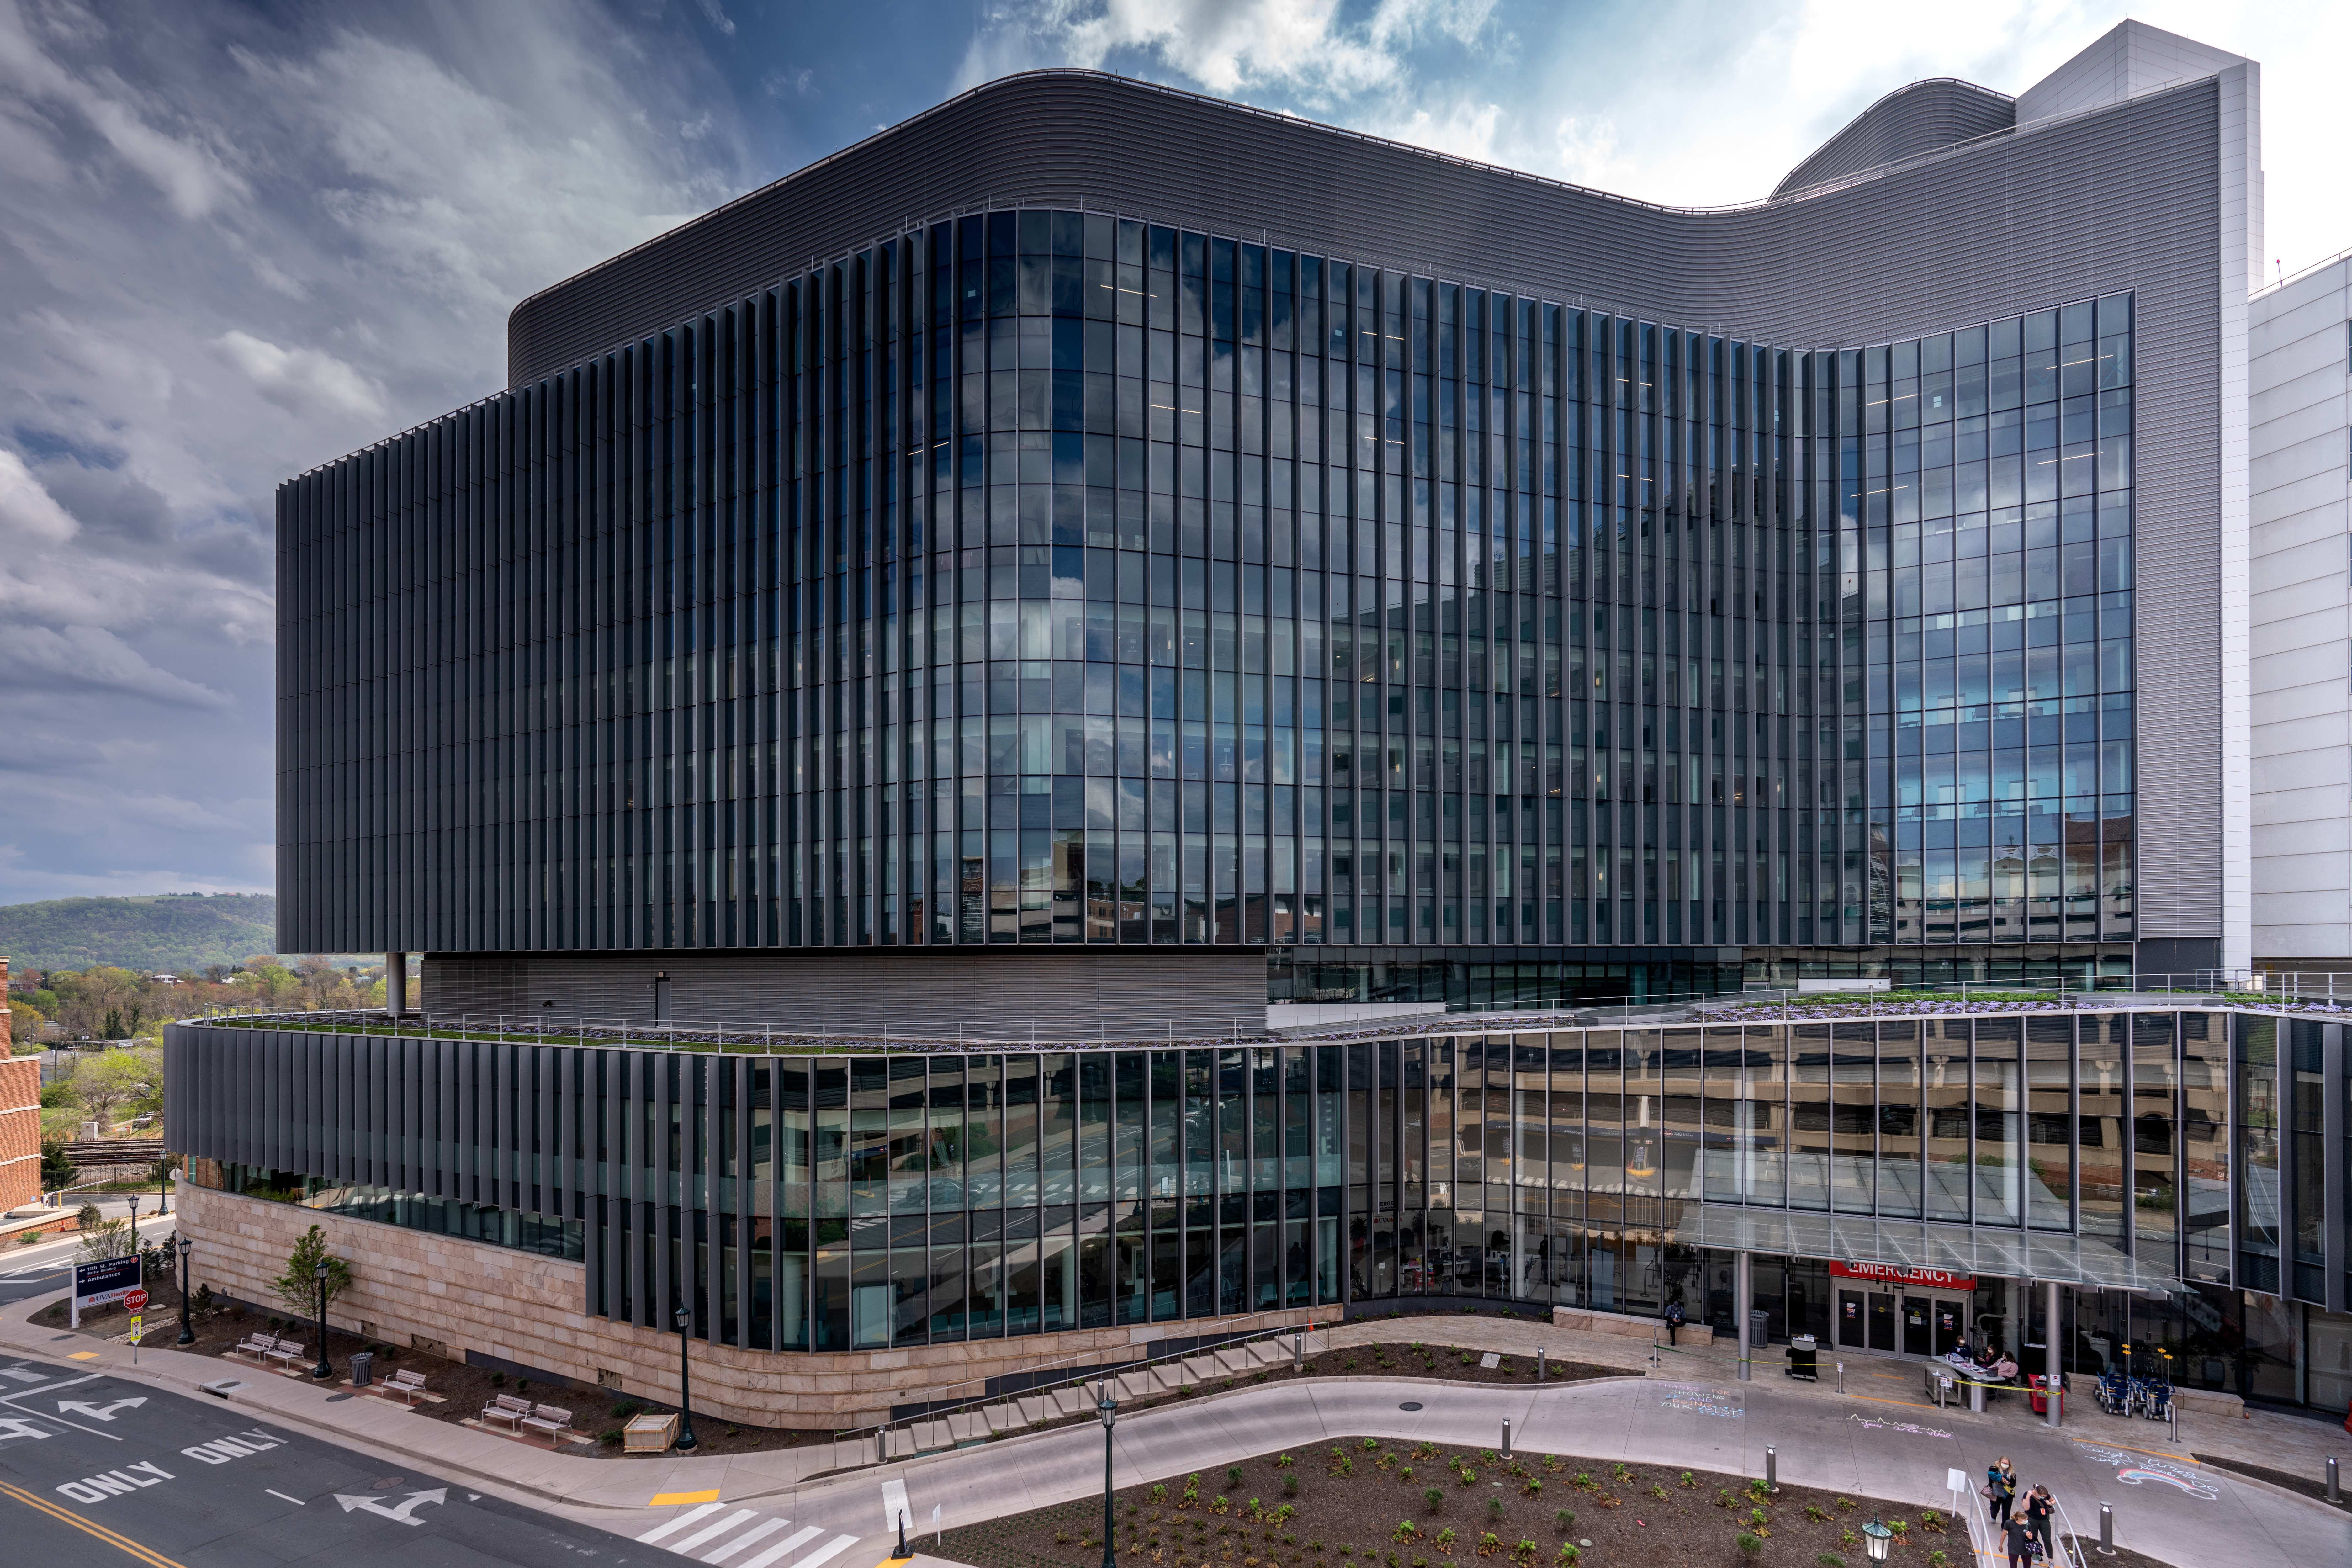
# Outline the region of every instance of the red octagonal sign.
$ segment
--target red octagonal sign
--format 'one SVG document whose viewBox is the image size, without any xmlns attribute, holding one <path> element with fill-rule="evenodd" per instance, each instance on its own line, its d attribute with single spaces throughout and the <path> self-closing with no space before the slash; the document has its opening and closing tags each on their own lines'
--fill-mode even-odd
<svg viewBox="0 0 2352 1568">
<path fill-rule="evenodd" d="M 141 1313 L 150 1299 L 149 1293 L 143 1289 L 133 1289 L 124 1297 L 123 1303 L 128 1312 L 134 1314 Z"/>
</svg>

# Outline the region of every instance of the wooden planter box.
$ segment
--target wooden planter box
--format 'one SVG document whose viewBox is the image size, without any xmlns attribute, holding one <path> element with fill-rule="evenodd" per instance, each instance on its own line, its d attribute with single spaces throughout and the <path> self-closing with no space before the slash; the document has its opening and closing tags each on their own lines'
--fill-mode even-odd
<svg viewBox="0 0 2352 1568">
<path fill-rule="evenodd" d="M 646 1414 L 632 1417 L 624 1427 L 624 1453 L 645 1453 L 656 1454 L 667 1451 L 675 1441 L 678 1422 L 677 1414 L 662 1415 Z"/>
</svg>

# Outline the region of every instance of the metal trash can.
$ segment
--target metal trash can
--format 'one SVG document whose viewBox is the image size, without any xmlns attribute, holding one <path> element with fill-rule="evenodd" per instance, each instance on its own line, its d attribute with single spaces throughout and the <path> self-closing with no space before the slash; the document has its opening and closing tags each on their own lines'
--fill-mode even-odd
<svg viewBox="0 0 2352 1568">
<path fill-rule="evenodd" d="M 1968 1403 L 1969 1410 L 1976 1413 L 1982 1413 L 1986 1408 L 1986 1385 L 1981 1382 L 1973 1378 L 1967 1381 Z"/>
<path fill-rule="evenodd" d="M 354 1354 L 351 1359 L 350 1369 L 350 1381 L 352 1387 L 361 1388 L 371 1386 L 372 1380 L 373 1352 L 362 1352 Z"/>
<path fill-rule="evenodd" d="M 1817 1342 L 1813 1335 L 1798 1335 L 1790 1341 L 1787 1352 L 1789 1363 L 1785 1373 L 1792 1378 L 1807 1381 L 1818 1381 Z"/>
<path fill-rule="evenodd" d="M 1768 1331 L 1769 1314 L 1764 1309 L 1751 1309 L 1748 1314 L 1749 1321 L 1749 1341 L 1752 1353 L 1767 1345 L 1769 1338 Z"/>
</svg>

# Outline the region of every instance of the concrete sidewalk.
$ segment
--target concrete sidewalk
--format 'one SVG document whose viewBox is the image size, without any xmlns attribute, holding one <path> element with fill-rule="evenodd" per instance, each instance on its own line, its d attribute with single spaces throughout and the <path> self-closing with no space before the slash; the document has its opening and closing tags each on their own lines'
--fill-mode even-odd
<svg viewBox="0 0 2352 1568">
<path fill-rule="evenodd" d="M 1727 1347 L 1664 1358 L 1665 1371 L 1644 1376 L 1649 1346 L 1517 1319 L 1467 1317 L 1359 1321 L 1334 1331 L 1339 1344 L 1403 1340 L 1529 1354 L 1540 1343 L 1558 1357 L 1628 1366 L 1626 1378 L 1538 1388 L 1351 1376 L 1210 1394 L 1122 1418 L 1115 1440 L 1120 1485 L 1160 1479 L 1255 1454 L 1365 1436 L 1492 1448 L 1508 1417 L 1517 1448 L 1759 1476 L 1765 1446 L 1774 1446 L 1782 1479 L 1948 1510 L 1948 1471 L 1979 1477 L 1995 1456 L 2010 1455 L 2025 1480 L 2049 1483 L 2078 1529 L 2095 1534 L 2099 1502 L 2114 1505 L 2118 1543 L 2188 1568 L 2260 1556 L 2294 1568 L 2336 1568 L 2352 1560 L 2352 1518 L 2314 1501 L 2197 1464 L 2191 1449 L 2215 1452 L 2221 1438 L 2184 1418 L 2179 1449 L 2162 1426 L 2090 1414 L 2052 1432 L 2011 1399 L 1981 1415 L 1934 1408 L 1919 1397 L 1916 1366 L 1848 1356 L 1847 1394 L 1782 1379 L 1775 1363 L 1750 1384 L 1733 1382 Z M 914 1535 L 959 1526 L 1099 1493 L 1103 1436 L 1093 1423 L 819 1478 L 836 1458 L 826 1447 L 733 1457 L 617 1460 L 557 1455 L 413 1415 L 395 1405 L 163 1348 L 144 1350 L 134 1371 L 126 1347 L 31 1327 L 28 1301 L 0 1310 L 0 1345 L 44 1356 L 82 1353 L 111 1373 L 183 1391 L 230 1377 L 232 1404 L 348 1447 L 464 1477 L 488 1490 L 702 1560 L 723 1558 L 733 1567 L 800 1552 L 784 1568 L 866 1568 L 886 1546 L 901 1498 Z M 2271 1468 L 2297 1468 L 2273 1451 Z"/>
</svg>

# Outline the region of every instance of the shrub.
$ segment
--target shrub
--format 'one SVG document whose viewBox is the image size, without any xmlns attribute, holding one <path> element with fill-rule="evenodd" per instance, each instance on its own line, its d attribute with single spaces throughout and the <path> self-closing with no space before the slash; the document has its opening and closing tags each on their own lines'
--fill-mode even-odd
<svg viewBox="0 0 2352 1568">
<path fill-rule="evenodd" d="M 1189 1506 L 1198 1501 L 1201 1479 L 1199 1472 L 1192 1472 L 1186 1477 L 1181 1496 L 1181 1506 Z"/>
<path fill-rule="evenodd" d="M 1294 1456 L 1286 1452 L 1278 1455 L 1275 1462 L 1277 1468 L 1287 1469 L 1296 1464 Z"/>
<path fill-rule="evenodd" d="M 1481 1534 L 1477 1547 L 1478 1553 L 1483 1556 L 1491 1555 L 1502 1547 L 1499 1539 L 1492 1531 Z"/>
<path fill-rule="evenodd" d="M 1940 1549 L 1930 1551 L 1927 1561 L 1931 1568 L 1948 1568 L 1949 1559 L 1948 1553 Z"/>
<path fill-rule="evenodd" d="M 624 1439 L 623 1430 L 617 1426 L 602 1432 L 598 1437 L 599 1444 L 608 1447 L 619 1447 Z"/>
<path fill-rule="evenodd" d="M 1573 1530 L 1577 1516 L 1572 1510 L 1566 1509 L 1557 1510 L 1554 1517 L 1557 1527 L 1562 1534 L 1566 1534 Z"/>
<path fill-rule="evenodd" d="M 1834 1499 L 1835 1505 L 1840 1511 L 1851 1511 L 1857 1506 L 1853 1500 L 1842 1495 Z"/>
<path fill-rule="evenodd" d="M 1238 1488 L 1243 1481 L 1243 1473 L 1239 1467 L 1228 1467 L 1226 1473 L 1226 1480 L 1229 1487 Z"/>
<path fill-rule="evenodd" d="M 1220 1495 L 1213 1500 L 1209 1506 L 1210 1512 L 1223 1516 L 1228 1511 L 1229 1502 L 1226 1497 Z M 1220 1529 L 1224 1529 L 1221 1524 Z"/>
<path fill-rule="evenodd" d="M 1749 1531 L 1741 1531 L 1736 1537 L 1736 1546 L 1744 1557 L 1753 1560 L 1760 1556 L 1764 1543 L 1761 1538 Z"/>
<path fill-rule="evenodd" d="M 1844 1559 L 1834 1553 L 1825 1552 L 1817 1554 L 1816 1562 L 1820 1568 L 1847 1568 Z"/>
<path fill-rule="evenodd" d="M 1649 1489 L 1654 1500 L 1664 1500 L 1669 1495 L 1666 1489 L 1662 1485 L 1654 1483 Z"/>
<path fill-rule="evenodd" d="M 1433 1538 L 1434 1544 L 1442 1551 L 1449 1551 L 1457 1539 L 1457 1533 L 1451 1526 L 1441 1529 Z"/>
<path fill-rule="evenodd" d="M 1497 1497 L 1489 1497 L 1486 1500 L 1486 1512 L 1491 1520 L 1499 1520 L 1505 1512 L 1505 1507 L 1503 1500 Z"/>
<path fill-rule="evenodd" d="M 1749 1522 L 1759 1530 L 1768 1524 L 1769 1521 L 1766 1510 L 1759 1507 L 1751 1509 L 1749 1512 Z"/>
<path fill-rule="evenodd" d="M 1366 1452 L 1377 1452 L 1381 1447 L 1377 1439 L 1367 1437 L 1361 1441 L 1360 1447 Z"/>
<path fill-rule="evenodd" d="M 1750 1497 L 1760 1500 L 1770 1496 L 1770 1489 L 1762 1478 L 1753 1478 L 1747 1485 L 1745 1489 Z"/>
<path fill-rule="evenodd" d="M 1580 1555 L 1579 1548 L 1572 1542 L 1563 1542 L 1559 1548 L 1555 1562 L 1563 1568 L 1574 1568 Z"/>
<path fill-rule="evenodd" d="M 492 1372 L 490 1378 L 491 1385 L 495 1387 L 504 1387 L 506 1381 L 505 1373 L 499 1372 Z"/>
<path fill-rule="evenodd" d="M 1685 1488 L 1694 1488 L 1697 1484 L 1693 1471 L 1685 1470 L 1680 1473 L 1679 1485 Z"/>
<path fill-rule="evenodd" d="M 1522 1539 L 1512 1547 L 1511 1553 L 1514 1559 L 1524 1564 L 1532 1564 L 1538 1551 L 1537 1543 L 1532 1539 Z"/>
<path fill-rule="evenodd" d="M 1621 1484 L 1632 1484 L 1634 1479 L 1633 1474 L 1626 1465 L 1620 1463 L 1613 1468 L 1612 1474 Z"/>
<path fill-rule="evenodd" d="M 1286 1474 L 1283 1477 L 1282 1485 L 1283 1493 L 1286 1497 L 1296 1497 L 1299 1491 L 1299 1482 L 1296 1474 Z"/>
<path fill-rule="evenodd" d="M 1354 1549 L 1351 1544 L 1342 1543 L 1338 1547 L 1338 1555 L 1343 1559 L 1352 1558 L 1354 1554 Z"/>
<path fill-rule="evenodd" d="M 1543 1481 L 1538 1478 L 1531 1477 L 1525 1481 L 1522 1490 L 1525 1496 L 1531 1498 L 1539 1498 L 1543 1489 Z"/>
<path fill-rule="evenodd" d="M 1923 1531 L 1933 1532 L 1941 1532 L 1946 1527 L 1946 1520 L 1938 1510 L 1930 1509 L 1923 1510 L 1920 1522 Z"/>
<path fill-rule="evenodd" d="M 1828 1511 L 1816 1504 L 1809 1503 L 1804 1506 L 1804 1514 L 1808 1519 L 1817 1522 L 1825 1522 L 1830 1517 Z"/>
<path fill-rule="evenodd" d="M 1423 1491 L 1423 1496 L 1427 1510 L 1433 1513 L 1440 1510 L 1444 1496 L 1442 1489 L 1432 1486 Z"/>
<path fill-rule="evenodd" d="M 1413 1468 L 1409 1465 L 1398 1467 L 1396 1473 L 1400 1480 L 1410 1485 L 1413 1479 Z"/>
<path fill-rule="evenodd" d="M 1409 1544 L 1418 1537 L 1419 1532 L 1417 1525 L 1410 1518 L 1400 1521 L 1391 1533 L 1391 1540 L 1397 1542 Z"/>
<path fill-rule="evenodd" d="M 1156 1483 L 1150 1488 L 1150 1500 L 1156 1504 L 1164 1504 L 1167 1500 L 1167 1483 Z"/>
</svg>

